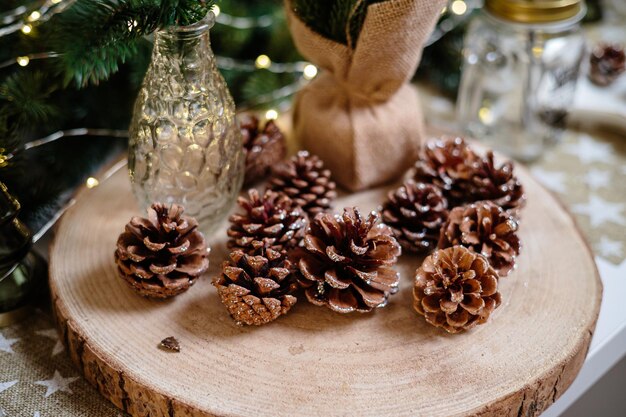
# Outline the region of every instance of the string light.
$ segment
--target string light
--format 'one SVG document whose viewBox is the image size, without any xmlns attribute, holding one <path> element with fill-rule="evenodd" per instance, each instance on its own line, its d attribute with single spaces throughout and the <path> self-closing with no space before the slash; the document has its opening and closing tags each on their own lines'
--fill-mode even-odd
<svg viewBox="0 0 626 417">
<path fill-rule="evenodd" d="M 278 117 L 279 116 L 277 111 L 274 109 L 270 109 L 266 112 L 265 116 L 267 120 L 276 120 Z"/>
<path fill-rule="evenodd" d="M 27 56 L 21 56 L 16 59 L 16 61 L 20 66 L 24 67 L 28 65 L 30 61 L 30 58 Z"/>
<path fill-rule="evenodd" d="M 263 54 L 261 55 L 260 55 L 256 58 L 255 63 L 256 68 L 261 69 L 268 69 L 272 64 L 271 60 L 267 55 Z"/>
<path fill-rule="evenodd" d="M 31 23 L 32 22 L 39 20 L 41 17 L 41 13 L 38 11 L 34 11 L 29 15 L 28 19 Z"/>
<path fill-rule="evenodd" d="M 27 35 L 31 33 L 32 31 L 32 26 L 28 24 L 25 24 L 21 29 L 22 33 L 26 34 Z"/>
<path fill-rule="evenodd" d="M 456 0 L 452 2 L 451 6 L 451 10 L 454 14 L 458 15 L 462 15 L 466 13 L 468 8 L 466 2 L 462 0 Z"/>
<path fill-rule="evenodd" d="M 62 1 L 64 0 L 51 0 L 52 5 L 53 4 L 57 4 L 61 2 Z"/>
<path fill-rule="evenodd" d="M 216 18 L 220 16 L 221 11 L 220 7 L 218 5 L 214 5 L 212 9 L 212 11 L 214 15 Z"/>
<path fill-rule="evenodd" d="M 93 177 L 89 177 L 86 181 L 86 187 L 90 189 L 95 187 L 99 185 L 99 181 L 95 178 Z"/>
<path fill-rule="evenodd" d="M 311 64 L 308 64 L 304 67 L 303 72 L 303 76 L 306 80 L 310 80 L 316 77 L 318 70 L 316 66 Z"/>
</svg>

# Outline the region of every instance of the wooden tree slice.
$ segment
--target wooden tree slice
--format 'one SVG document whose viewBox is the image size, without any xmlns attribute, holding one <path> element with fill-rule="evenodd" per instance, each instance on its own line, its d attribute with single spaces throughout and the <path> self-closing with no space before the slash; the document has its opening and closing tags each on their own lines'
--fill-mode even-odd
<svg viewBox="0 0 626 417">
<path fill-rule="evenodd" d="M 402 276 L 400 292 L 391 297 L 389 307 L 367 314 L 342 315 L 308 304 L 303 296 L 289 314 L 262 328 L 239 327 L 231 320 L 210 283 L 227 255 L 223 230 L 212 239 L 211 271 L 185 294 L 165 302 L 140 298 L 117 276 L 113 258 L 116 239 L 131 216 L 140 214 L 133 198 L 126 172 L 122 170 L 98 187 L 80 192 L 76 203 L 63 218 L 50 254 L 50 282 L 58 326 L 75 364 L 106 398 L 133 416 L 430 416 L 472 415 L 491 416 L 536 416 L 555 401 L 573 381 L 585 358 L 599 310 L 602 287 L 590 252 L 570 217 L 550 193 L 536 183 L 523 168 L 517 171 L 527 190 L 528 204 L 522 215 L 521 234 L 524 245 L 517 270 L 501 280 L 502 304 L 489 323 L 464 334 L 450 335 L 429 325 L 412 310 L 412 279 L 421 259 L 407 254 L 398 265 Z M 356 205 L 367 211 L 379 206 L 389 187 L 341 197 L 335 207 Z M 173 335 L 181 342 L 180 354 L 158 349 L 159 341 Z"/>
</svg>

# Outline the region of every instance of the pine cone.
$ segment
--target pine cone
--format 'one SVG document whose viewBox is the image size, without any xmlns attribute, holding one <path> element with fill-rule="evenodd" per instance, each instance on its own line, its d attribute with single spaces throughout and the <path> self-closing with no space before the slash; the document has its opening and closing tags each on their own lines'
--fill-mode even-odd
<svg viewBox="0 0 626 417">
<path fill-rule="evenodd" d="M 262 130 L 258 118 L 249 114 L 242 114 L 239 118 L 243 140 L 244 151 L 246 155 L 245 183 L 248 184 L 258 181 L 266 177 L 269 173 L 272 166 L 282 161 L 286 154 L 286 142 L 284 136 L 274 121 L 268 120 Z"/>
<path fill-rule="evenodd" d="M 306 151 L 300 151 L 290 160 L 276 166 L 273 170 L 273 175 L 269 187 L 274 191 L 286 194 L 306 211 L 312 218 L 318 213 L 328 211 L 337 195 L 335 182 L 330 179 L 331 175 L 330 171 L 324 168 L 323 162 L 316 155 L 311 155 Z"/>
<path fill-rule="evenodd" d="M 286 196 L 266 189 L 262 198 L 256 189 L 248 190 L 249 200 L 239 196 L 238 203 L 244 213 L 230 215 L 231 226 L 227 232 L 229 238 L 228 247 L 238 249 L 250 254 L 259 248 L 267 246 L 276 251 L 287 251 L 299 245 L 305 233 L 308 223 L 308 219 L 302 208 Z"/>
<path fill-rule="evenodd" d="M 416 272 L 414 291 L 414 309 L 420 314 L 424 316 L 427 322 L 437 327 L 441 327 L 450 333 L 455 333 L 472 328 L 478 324 L 483 324 L 488 321 L 490 315 L 501 303 L 501 294 L 497 291 L 498 281 L 498 275 L 483 256 L 470 251 L 459 245 L 454 247 L 436 251 L 425 259 L 422 265 Z"/>
<path fill-rule="evenodd" d="M 440 230 L 448 215 L 447 200 L 443 196 L 439 188 L 431 184 L 419 183 L 409 180 L 396 190 L 389 193 L 387 201 L 384 203 L 382 212 L 383 222 L 391 228 L 393 234 L 404 249 L 414 252 L 428 252 L 435 248 L 439 239 Z"/>
<path fill-rule="evenodd" d="M 198 229 L 197 220 L 183 215 L 184 207 L 174 204 L 170 208 L 160 203 L 154 203 L 148 210 L 148 218 L 135 217 L 126 225 L 125 230 L 118 238 L 115 259 L 120 277 L 140 294 L 147 297 L 166 298 L 174 296 L 188 289 L 200 275 L 206 271 L 209 265 L 207 248 L 204 237 Z"/>
<path fill-rule="evenodd" d="M 238 324 L 261 325 L 271 322 L 280 316 L 287 313 L 297 300 L 293 295 L 298 288 L 297 282 L 292 272 L 292 265 L 285 255 L 271 249 L 261 247 L 255 255 L 249 255 L 240 250 L 233 251 L 230 255 L 230 261 L 223 262 L 222 275 L 213 281 L 213 285 L 217 288 L 220 298 L 232 317 Z"/>
<path fill-rule="evenodd" d="M 602 44 L 593 49 L 590 59 L 590 68 L 589 77 L 591 81 L 597 85 L 604 87 L 613 83 L 620 75 L 626 71 L 626 55 L 623 47 L 615 45 L 610 45 Z"/>
<path fill-rule="evenodd" d="M 379 214 L 373 211 L 365 220 L 356 208 L 345 208 L 342 217 L 324 213 L 319 213 L 311 223 L 310 230 L 304 238 L 304 246 L 298 265 L 300 273 L 300 281 L 310 302 L 316 305 L 325 305 L 336 312 L 347 313 L 355 311 L 368 312 L 377 307 L 384 307 L 387 303 L 389 295 L 398 291 L 399 274 L 391 268 L 396 262 L 401 250 L 389 227 L 383 224 L 378 224 Z"/>
<path fill-rule="evenodd" d="M 419 158 L 415 165 L 414 181 L 436 185 L 440 187 L 448 201 L 449 207 L 454 207 L 465 202 L 471 190 L 471 181 L 474 171 L 474 166 L 480 157 L 473 152 L 462 138 L 457 137 L 428 142 L 420 151 Z"/>
<path fill-rule="evenodd" d="M 520 210 L 524 207 L 526 200 L 524 188 L 517 178 L 514 174 L 514 166 L 511 161 L 507 161 L 499 167 L 495 166 L 493 152 L 489 151 L 484 158 L 480 159 L 473 172 L 472 179 L 472 188 L 470 198 L 466 199 L 467 203 L 479 201 L 490 200 L 518 219 Z"/>
<path fill-rule="evenodd" d="M 507 276 L 514 267 L 521 248 L 520 240 L 516 233 L 518 229 L 518 224 L 514 217 L 508 214 L 495 204 L 490 201 L 486 201 L 456 208 L 451 211 L 447 222 L 442 228 L 438 248 L 445 248 L 457 245 L 461 245 L 468 248 L 474 252 L 482 254 L 497 271 L 500 277 Z"/>
</svg>

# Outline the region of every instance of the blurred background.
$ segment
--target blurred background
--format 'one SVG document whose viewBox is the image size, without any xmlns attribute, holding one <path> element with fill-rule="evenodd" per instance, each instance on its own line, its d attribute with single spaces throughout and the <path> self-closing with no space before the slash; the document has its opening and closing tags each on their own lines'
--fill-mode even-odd
<svg viewBox="0 0 626 417">
<path fill-rule="evenodd" d="M 488 142 L 491 137 L 506 138 L 489 144 L 524 162 L 540 162 L 531 169 L 534 175 L 586 219 L 581 224 L 596 253 L 616 265 L 623 264 L 623 228 L 615 228 L 604 221 L 624 224 L 623 217 L 596 219 L 607 204 L 585 205 L 590 192 L 610 184 L 623 184 L 626 173 L 618 159 L 624 156 L 626 129 L 626 75 L 619 75 L 624 71 L 623 47 L 626 43 L 626 0 L 587 0 L 585 12 L 556 23 L 553 31 L 540 31 L 532 21 L 513 22 L 498 18 L 495 8 L 486 15 L 483 0 L 450 0 L 443 10 L 413 79 L 422 97 L 428 124 L 439 131 L 464 132 Z M 21 204 L 20 218 L 38 237 L 49 228 L 78 185 L 97 186 L 96 173 L 125 150 L 133 105 L 151 57 L 153 36 L 145 36 L 115 74 L 105 81 L 80 88 L 65 78 L 58 57 L 50 42 L 66 29 L 57 23 L 57 16 L 73 4 L 73 0 L 3 0 L 0 5 L 0 180 Z M 294 47 L 286 23 L 282 0 L 221 0 L 214 10 L 218 21 L 210 33 L 218 67 L 226 80 L 240 111 L 255 111 L 264 119 L 277 119 L 289 110 L 293 94 L 317 76 L 319 69 L 302 59 Z M 626 363 L 624 359 L 572 405 L 546 413 L 567 416 L 623 416 L 623 388 L 626 384 Z M 615 207 L 626 200 L 622 186 L 604 196 Z M 599 164 L 611 159 L 611 177 L 608 166 L 581 167 L 580 161 Z M 524 95 L 519 110 L 507 101 L 515 94 Z M 576 130 L 576 136 L 562 136 L 567 128 Z M 507 123 L 525 126 L 519 134 Z M 589 169 L 589 175 L 578 179 L 580 170 Z M 515 73 L 524 65 L 526 78 Z M 550 151 L 560 145 L 565 153 Z M 576 188 L 576 183 L 585 183 L 585 189 Z"/>
</svg>

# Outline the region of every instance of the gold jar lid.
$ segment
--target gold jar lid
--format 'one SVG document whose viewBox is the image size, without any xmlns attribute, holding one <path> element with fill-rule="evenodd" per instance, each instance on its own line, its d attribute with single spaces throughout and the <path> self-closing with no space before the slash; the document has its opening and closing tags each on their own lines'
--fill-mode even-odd
<svg viewBox="0 0 626 417">
<path fill-rule="evenodd" d="M 485 8 L 492 14 L 498 17 L 515 22 L 524 23 L 549 23 L 563 21 L 576 17 L 583 12 L 584 8 L 583 0 L 485 0 Z"/>
</svg>

